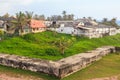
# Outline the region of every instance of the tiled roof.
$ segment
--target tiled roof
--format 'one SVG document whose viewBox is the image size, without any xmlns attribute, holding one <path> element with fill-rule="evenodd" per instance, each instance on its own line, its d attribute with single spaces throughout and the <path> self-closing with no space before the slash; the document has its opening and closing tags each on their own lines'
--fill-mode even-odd
<svg viewBox="0 0 120 80">
<path fill-rule="evenodd" d="M 40 20 L 34 20 L 32 19 L 30 23 L 30 27 L 33 28 L 45 28 L 46 27 L 44 23 L 44 21 Z"/>
</svg>

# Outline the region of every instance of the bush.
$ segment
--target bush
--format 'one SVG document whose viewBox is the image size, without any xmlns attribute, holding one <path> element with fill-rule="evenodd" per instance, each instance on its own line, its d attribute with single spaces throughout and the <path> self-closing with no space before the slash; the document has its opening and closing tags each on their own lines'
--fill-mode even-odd
<svg viewBox="0 0 120 80">
<path fill-rule="evenodd" d="M 55 56 L 59 55 L 58 52 L 58 50 L 56 49 L 51 48 L 47 48 L 46 50 L 45 48 L 45 53 L 50 56 Z"/>
<path fill-rule="evenodd" d="M 29 42 L 31 42 L 35 41 L 35 39 L 34 35 L 30 34 L 28 34 L 23 36 L 22 37 L 22 38 Z"/>
</svg>

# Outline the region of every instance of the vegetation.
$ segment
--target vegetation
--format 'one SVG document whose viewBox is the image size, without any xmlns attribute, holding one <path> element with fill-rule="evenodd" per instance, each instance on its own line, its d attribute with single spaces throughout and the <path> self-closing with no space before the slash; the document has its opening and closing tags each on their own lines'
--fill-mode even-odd
<svg viewBox="0 0 120 80">
<path fill-rule="evenodd" d="M 62 58 L 66 57 L 83 52 L 94 49 L 98 47 L 109 45 L 118 46 L 120 46 L 120 44 L 117 43 L 120 43 L 120 34 L 113 36 L 108 36 L 101 38 L 88 39 L 88 38 L 74 36 L 74 37 L 70 35 L 64 34 L 59 34 L 59 32 L 56 36 L 52 36 L 55 34 L 53 32 L 47 31 L 45 32 L 34 34 L 28 34 L 23 36 L 11 38 L 12 39 L 7 39 L 0 42 L 0 52 L 3 53 L 14 54 L 22 56 L 26 56 L 31 57 L 44 59 L 53 60 L 58 60 Z M 75 39 L 69 46 L 68 43 L 64 42 L 67 41 L 72 40 L 73 38 Z M 65 38 L 61 41 L 59 41 L 63 36 Z M 57 43 L 59 43 L 61 44 L 59 45 L 54 43 L 57 41 Z M 61 54 L 62 50 L 64 51 L 64 54 Z M 59 42 L 61 42 L 63 43 L 61 43 Z"/>
<path fill-rule="evenodd" d="M 1 29 L 0 31 L 0 40 L 1 40 L 4 34 L 4 33 Z"/>
<path fill-rule="evenodd" d="M 14 21 L 10 21 L 16 26 L 16 30 L 18 30 L 15 32 L 19 33 L 20 30 L 20 36 L 23 32 L 23 27 L 27 25 L 29 26 L 30 24 L 30 20 L 31 20 L 33 16 L 33 12 L 27 12 L 26 10 L 26 13 L 21 13 L 23 12 L 16 13 L 16 19 Z"/>
<path fill-rule="evenodd" d="M 59 38 L 59 39 L 55 41 L 55 44 L 58 48 L 61 54 L 64 54 L 65 53 L 65 49 L 67 49 L 71 44 L 72 46 L 72 43 L 76 40 L 74 38 L 70 39 L 68 39 L 68 40 L 63 37 Z"/>
<path fill-rule="evenodd" d="M 47 17 L 47 21 L 48 20 L 56 21 L 61 20 L 59 21 L 64 20 L 62 21 L 69 20 L 74 20 L 74 14 L 68 14 L 66 13 L 68 12 L 64 11 L 63 10 L 62 15 L 52 15 L 51 17 Z"/>
<path fill-rule="evenodd" d="M 106 19 L 108 18 L 103 18 L 103 21 L 101 23 L 109 26 L 113 26 L 117 28 L 119 28 L 119 26 L 116 22 L 116 18 L 114 18 L 110 20 Z"/>
</svg>

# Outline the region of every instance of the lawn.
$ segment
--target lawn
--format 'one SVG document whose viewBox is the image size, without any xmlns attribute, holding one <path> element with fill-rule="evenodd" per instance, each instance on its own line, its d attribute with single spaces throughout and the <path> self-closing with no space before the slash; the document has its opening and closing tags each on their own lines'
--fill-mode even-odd
<svg viewBox="0 0 120 80">
<path fill-rule="evenodd" d="M 112 76 L 120 75 L 120 55 L 114 54 L 110 54 L 104 57 L 104 58 L 99 61 L 95 62 L 90 66 L 86 68 L 71 75 L 63 79 L 64 80 L 85 80 L 95 78 L 107 77 Z"/>
<path fill-rule="evenodd" d="M 116 46 L 120 46 L 120 34 L 112 36 L 107 36 L 102 38 L 98 38 L 90 39 L 83 37 L 73 36 L 66 34 L 58 34 L 60 33 L 54 34 L 54 32 L 47 31 L 45 32 L 33 34 L 28 34 L 23 36 L 15 37 L 1 41 L 0 44 L 0 52 L 2 53 L 13 54 L 17 55 L 30 57 L 35 58 L 45 59 L 50 60 L 58 60 L 62 58 L 66 57 L 83 52 L 94 49 L 98 47 L 109 45 Z M 56 46 L 55 41 L 56 41 L 62 38 L 63 37 L 67 40 L 65 41 L 72 40 L 74 37 L 75 41 L 72 42 L 66 49 L 64 54 L 61 54 L 59 50 L 59 47 Z"/>
<path fill-rule="evenodd" d="M 106 56 L 102 58 L 102 59 L 98 61 L 93 63 L 93 64 L 88 67 L 73 74 L 65 78 L 61 79 L 62 80 L 86 80 L 94 78 L 99 78 L 104 77 L 115 76 L 120 74 L 120 55 L 116 54 L 110 54 Z M 13 75 L 18 75 L 18 74 L 22 76 L 22 75 L 27 76 L 32 76 L 36 78 L 35 80 L 38 80 L 36 79 L 41 78 L 43 80 L 60 80 L 58 79 L 53 76 L 52 76 L 45 74 L 40 73 L 36 73 L 29 71 L 19 69 L 9 68 L 11 67 L 0 66 L 0 73 L 5 73 L 3 74 L 7 73 L 7 74 L 12 76 Z"/>
</svg>

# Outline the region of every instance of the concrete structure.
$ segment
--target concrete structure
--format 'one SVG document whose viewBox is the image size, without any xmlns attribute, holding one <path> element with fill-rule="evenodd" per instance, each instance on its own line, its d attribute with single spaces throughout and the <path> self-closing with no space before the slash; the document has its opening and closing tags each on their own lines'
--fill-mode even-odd
<svg viewBox="0 0 120 80">
<path fill-rule="evenodd" d="M 36 72 L 40 72 L 40 73 L 42 72 L 56 76 L 60 78 L 62 78 L 71 74 L 77 71 L 82 69 L 91 64 L 95 61 L 100 59 L 104 56 L 110 53 L 119 52 L 120 52 L 120 47 L 107 46 L 103 46 L 105 47 L 98 48 L 95 50 L 89 51 L 85 53 L 82 53 L 71 56 L 57 61 L 50 61 L 37 59 L 33 59 L 25 57 L 22 57 L 14 55 L 4 54 L 0 54 L 0 63 L 1 65 L 10 66 L 15 68 L 19 68 L 32 71 Z"/>
</svg>

